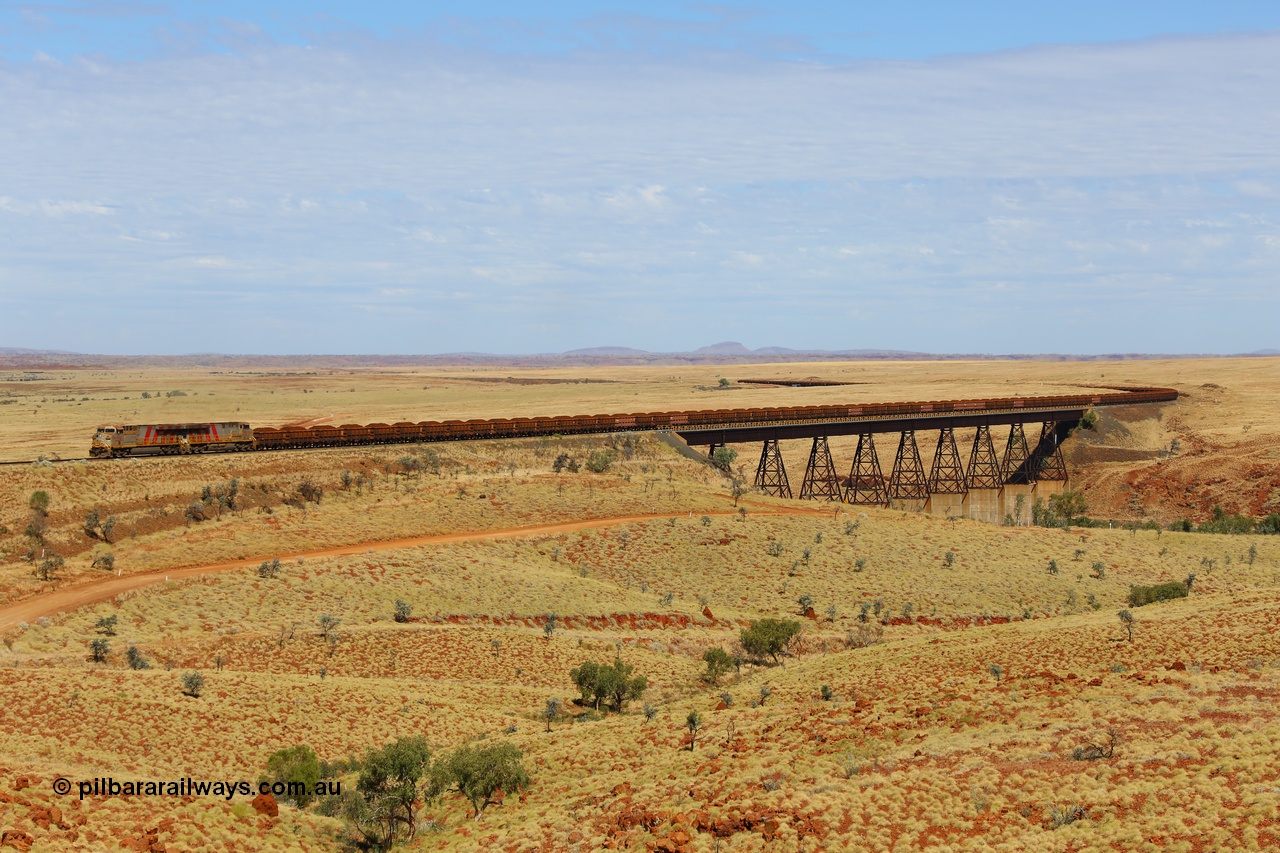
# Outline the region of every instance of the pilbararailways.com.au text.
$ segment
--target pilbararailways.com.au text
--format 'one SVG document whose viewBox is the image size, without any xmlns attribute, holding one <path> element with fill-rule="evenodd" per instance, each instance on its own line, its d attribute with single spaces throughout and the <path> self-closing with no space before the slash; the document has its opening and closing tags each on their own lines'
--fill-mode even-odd
<svg viewBox="0 0 1280 853">
<path fill-rule="evenodd" d="M 255 784 L 246 781 L 226 780 L 206 781 L 193 779 L 189 777 L 177 780 L 132 780 L 119 781 L 112 777 L 101 777 L 75 782 L 60 776 L 52 782 L 55 793 L 65 796 L 75 790 L 82 801 L 87 797 L 132 796 L 218 796 L 230 801 L 237 794 L 248 797 L 261 794 L 270 794 L 277 798 L 316 797 L 341 794 L 341 782 L 336 780 L 322 780 L 311 786 L 302 782 L 263 782 Z"/>
</svg>

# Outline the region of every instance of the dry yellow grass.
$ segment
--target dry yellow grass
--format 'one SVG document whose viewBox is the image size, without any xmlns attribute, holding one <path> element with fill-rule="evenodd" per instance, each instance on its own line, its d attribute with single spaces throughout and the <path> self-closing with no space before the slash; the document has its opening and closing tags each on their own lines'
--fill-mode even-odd
<svg viewBox="0 0 1280 853">
<path fill-rule="evenodd" d="M 563 446 L 579 454 L 602 439 L 442 446 L 443 474 L 398 475 L 394 461 L 415 447 L 352 453 L 253 455 L 0 470 L 0 516 L 8 527 L 25 522 L 25 497 L 41 487 L 54 498 L 50 541 L 70 554 L 64 584 L 102 574 L 87 565 L 98 544 L 77 529 L 91 507 L 118 514 L 121 536 L 110 546 L 125 573 L 449 531 L 499 529 L 542 521 L 657 513 L 662 517 L 578 532 L 285 561 L 274 579 L 248 568 L 152 587 L 14 631 L 0 647 L 0 827 L 32 835 L 41 850 L 110 849 L 148 835 L 174 850 L 340 850 L 341 822 L 285 806 L 275 820 L 258 816 L 243 798 L 61 798 L 50 789 L 57 773 L 78 780 L 97 776 L 255 780 L 271 751 L 304 742 L 332 760 L 407 734 L 424 734 L 438 751 L 479 736 L 520 746 L 535 784 L 473 822 L 456 797 L 428 806 L 414 849 L 544 851 L 668 848 L 693 851 L 836 850 L 1263 850 L 1279 846 L 1280 662 L 1273 635 L 1280 613 L 1280 539 L 1145 531 L 1006 528 L 886 510 L 828 507 L 816 515 L 774 514 L 798 503 L 750 496 L 745 519 L 735 513 L 723 478 L 653 442 L 606 475 L 550 475 L 550 461 Z M 607 662 L 618 656 L 651 679 L 649 721 L 638 703 L 600 720 L 562 718 L 548 734 L 538 715 L 548 698 L 574 698 L 568 670 L 587 659 Z M 731 648 L 741 625 L 758 616 L 789 616 L 805 623 L 795 654 L 781 667 L 747 665 L 713 689 L 699 680 L 706 647 Z M 1116 617 L 1130 584 L 1182 579 L 1196 572 L 1192 598 L 1137 609 L 1133 643 Z M 181 513 L 203 486 L 240 477 L 245 508 L 188 526 Z M 943 397 L 905 366 L 786 366 L 803 374 L 877 369 L 907 390 L 875 398 Z M 567 410 L 613 410 L 623 391 L 598 385 L 555 386 Z M 12 533 L 0 578 L 11 598 L 37 591 Z M 879 602 L 885 642 L 846 649 L 863 605 Z M 326 486 L 324 501 L 302 511 L 279 502 L 305 476 Z M 1160 382 L 1152 364 L 1084 365 L 1118 381 Z M 88 661 L 98 619 L 118 617 L 106 663 Z M 1074 750 L 1112 731 L 1121 737 L 1112 757 L 1073 761 Z M 203 697 L 183 696 L 181 675 L 197 669 L 207 678 Z M 1064 381 L 1069 365 L 1030 365 L 1037 382 Z M 335 644 L 320 638 L 316 620 L 326 612 L 341 618 Z M 337 487 L 342 469 L 378 476 L 360 490 Z M 1165 441 L 1164 431 L 1130 420 L 1135 443 Z M 529 393 L 528 387 L 475 383 L 474 396 Z M 691 752 L 683 721 L 692 708 L 706 723 Z M 134 644 L 154 666 L 133 672 L 122 656 Z M 412 604 L 414 622 L 391 621 L 396 599 Z M 977 364 L 978 382 L 1000 387 L 994 367 Z M 1263 393 L 1242 373 L 1224 384 Z M 801 595 L 813 598 L 814 618 L 799 617 Z M 44 819 L 50 805 L 62 810 L 65 829 Z M 541 627 L 550 612 L 559 618 L 550 638 Z"/>
</svg>

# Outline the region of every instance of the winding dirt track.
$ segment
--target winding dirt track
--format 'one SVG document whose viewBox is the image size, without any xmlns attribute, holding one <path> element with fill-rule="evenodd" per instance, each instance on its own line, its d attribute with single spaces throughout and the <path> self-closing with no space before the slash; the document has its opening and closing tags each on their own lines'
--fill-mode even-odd
<svg viewBox="0 0 1280 853">
<path fill-rule="evenodd" d="M 262 556 L 206 565 L 185 567 L 125 576 L 114 576 L 58 590 L 0 608 L 0 632 L 11 630 L 23 622 L 30 623 L 42 617 L 70 611 L 105 601 L 125 592 L 164 582 L 254 567 L 266 559 L 278 556 L 282 560 L 344 556 L 430 545 L 559 534 L 672 517 L 665 513 L 601 518 L 513 528 L 443 534 L 378 541 L 285 554 Z M 770 507 L 754 510 L 756 515 L 828 514 L 831 509 Z M 698 512 L 698 515 L 726 516 L 737 514 L 729 511 Z"/>
</svg>

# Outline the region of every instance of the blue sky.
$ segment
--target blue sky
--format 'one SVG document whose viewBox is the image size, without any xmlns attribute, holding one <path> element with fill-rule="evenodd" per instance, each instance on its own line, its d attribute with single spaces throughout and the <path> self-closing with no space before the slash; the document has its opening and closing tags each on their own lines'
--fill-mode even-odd
<svg viewBox="0 0 1280 853">
<path fill-rule="evenodd" d="M 1241 352 L 1280 346 L 1280 110 L 1280 3 L 758 3 L 751 5 L 572 3 L 4 3 L 0 5 L 0 345 L 112 353 L 551 352 L 604 344 L 679 351 L 730 338 L 754 346 L 911 349 L 939 352 Z"/>
</svg>

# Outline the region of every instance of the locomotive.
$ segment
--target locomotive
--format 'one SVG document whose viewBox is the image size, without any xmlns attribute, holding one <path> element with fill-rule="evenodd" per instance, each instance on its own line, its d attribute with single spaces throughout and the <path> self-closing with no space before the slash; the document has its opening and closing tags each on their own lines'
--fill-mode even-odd
<svg viewBox="0 0 1280 853">
<path fill-rule="evenodd" d="M 244 422 L 220 422 L 212 423 L 135 425 L 104 425 L 97 428 L 91 443 L 90 457 L 105 458 L 138 455 L 161 455 L 199 453 L 214 451 L 244 451 L 256 449 L 253 431 L 249 424 Z"/>
</svg>

